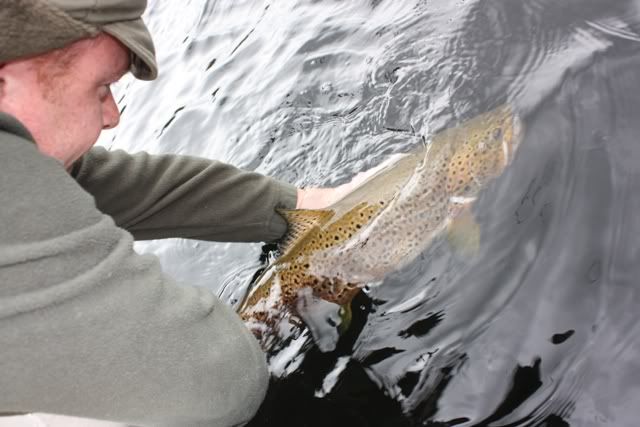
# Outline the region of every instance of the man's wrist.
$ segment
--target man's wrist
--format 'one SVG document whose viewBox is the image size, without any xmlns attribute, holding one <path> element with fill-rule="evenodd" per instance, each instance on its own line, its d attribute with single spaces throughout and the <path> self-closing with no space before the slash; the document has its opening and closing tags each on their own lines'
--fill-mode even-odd
<svg viewBox="0 0 640 427">
<path fill-rule="evenodd" d="M 297 195 L 298 196 L 297 200 L 296 209 L 320 209 L 325 208 L 333 203 L 332 196 L 336 195 L 336 190 L 332 188 L 298 188 Z"/>
</svg>

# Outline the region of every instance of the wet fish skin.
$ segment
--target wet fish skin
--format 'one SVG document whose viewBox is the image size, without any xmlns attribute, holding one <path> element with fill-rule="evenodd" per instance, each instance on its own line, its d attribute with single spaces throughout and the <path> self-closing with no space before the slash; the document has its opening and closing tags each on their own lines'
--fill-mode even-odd
<svg viewBox="0 0 640 427">
<path fill-rule="evenodd" d="M 314 252 L 310 257 L 310 271 L 314 276 L 335 278 L 348 283 L 363 283 L 379 281 L 387 274 L 411 261 L 438 235 L 451 225 L 462 212 L 467 209 L 482 188 L 493 178 L 499 175 L 508 164 L 517 148 L 520 130 L 518 120 L 506 106 L 479 116 L 457 127 L 446 130 L 436 135 L 428 146 L 388 171 L 375 176 L 367 183 L 369 188 L 358 188 L 348 200 L 339 201 L 333 209 L 352 203 L 357 195 L 371 206 L 383 207 L 356 237 L 342 240 L 340 244 L 327 249 Z M 393 196 L 389 199 L 387 188 L 391 172 L 399 179 Z M 412 171 L 409 177 L 400 174 L 408 169 Z"/>
<path fill-rule="evenodd" d="M 405 156 L 389 167 L 380 171 L 336 203 L 324 210 L 296 210 L 283 212 L 290 226 L 290 232 L 283 242 L 280 257 L 263 272 L 239 310 L 241 317 L 257 335 L 272 333 L 282 318 L 288 318 L 295 322 L 308 298 L 299 298 L 303 289 L 311 289 L 312 297 L 338 304 L 346 309 L 363 284 L 381 280 L 388 273 L 410 262 L 456 219 L 473 201 L 481 189 L 492 179 L 499 175 L 512 159 L 520 139 L 520 122 L 508 106 L 503 106 L 435 135 L 427 146 Z"/>
</svg>

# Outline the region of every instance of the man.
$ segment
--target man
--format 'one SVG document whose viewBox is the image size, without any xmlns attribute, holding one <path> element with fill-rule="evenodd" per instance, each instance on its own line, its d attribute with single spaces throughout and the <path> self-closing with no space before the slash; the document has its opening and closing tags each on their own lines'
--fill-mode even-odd
<svg viewBox="0 0 640 427">
<path fill-rule="evenodd" d="M 158 75 L 152 39 L 140 17 L 146 6 L 146 0 L 0 0 L 0 312 L 0 414 L 46 412 L 117 421 L 137 425 L 231 426 L 245 423 L 253 416 L 265 394 L 268 376 L 263 352 L 235 313 L 207 290 L 178 286 L 162 272 L 155 257 L 137 255 L 132 248 L 133 239 L 176 237 L 232 241 L 268 241 L 280 238 L 286 230 L 286 222 L 276 213 L 275 207 L 321 207 L 340 197 L 349 188 L 303 190 L 254 173 L 247 173 L 224 164 L 194 157 L 135 155 L 92 148 L 101 130 L 118 125 L 119 111 L 108 86 L 129 71 L 142 80 L 152 80 Z"/>
</svg>

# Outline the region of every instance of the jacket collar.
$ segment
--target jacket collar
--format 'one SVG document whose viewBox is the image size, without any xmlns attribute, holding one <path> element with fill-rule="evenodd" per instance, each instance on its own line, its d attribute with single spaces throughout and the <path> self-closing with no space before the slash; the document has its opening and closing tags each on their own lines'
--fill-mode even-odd
<svg viewBox="0 0 640 427">
<path fill-rule="evenodd" d="M 33 143 L 36 143 L 33 137 L 23 124 L 19 122 L 16 118 L 8 114 L 0 112 L 0 132 L 4 132 L 16 135 L 28 140 Z"/>
</svg>

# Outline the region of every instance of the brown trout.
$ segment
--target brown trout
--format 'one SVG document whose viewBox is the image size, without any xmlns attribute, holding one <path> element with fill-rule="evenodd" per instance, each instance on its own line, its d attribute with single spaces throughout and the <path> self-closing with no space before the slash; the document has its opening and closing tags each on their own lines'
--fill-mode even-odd
<svg viewBox="0 0 640 427">
<path fill-rule="evenodd" d="M 389 167 L 378 172 L 336 203 L 323 210 L 297 210 L 283 211 L 291 229 L 280 245 L 280 256 L 262 273 L 238 311 L 248 327 L 262 339 L 265 334 L 277 334 L 284 318 L 291 324 L 299 324 L 301 306 L 310 297 L 343 306 L 342 318 L 346 325 L 350 319 L 349 303 L 364 285 L 382 280 L 384 276 L 413 260 L 439 235 L 459 219 L 470 215 L 468 208 L 482 188 L 493 178 L 499 176 L 512 159 L 519 142 L 519 121 L 509 107 L 503 106 L 436 134 L 422 149 L 406 155 Z"/>
</svg>

